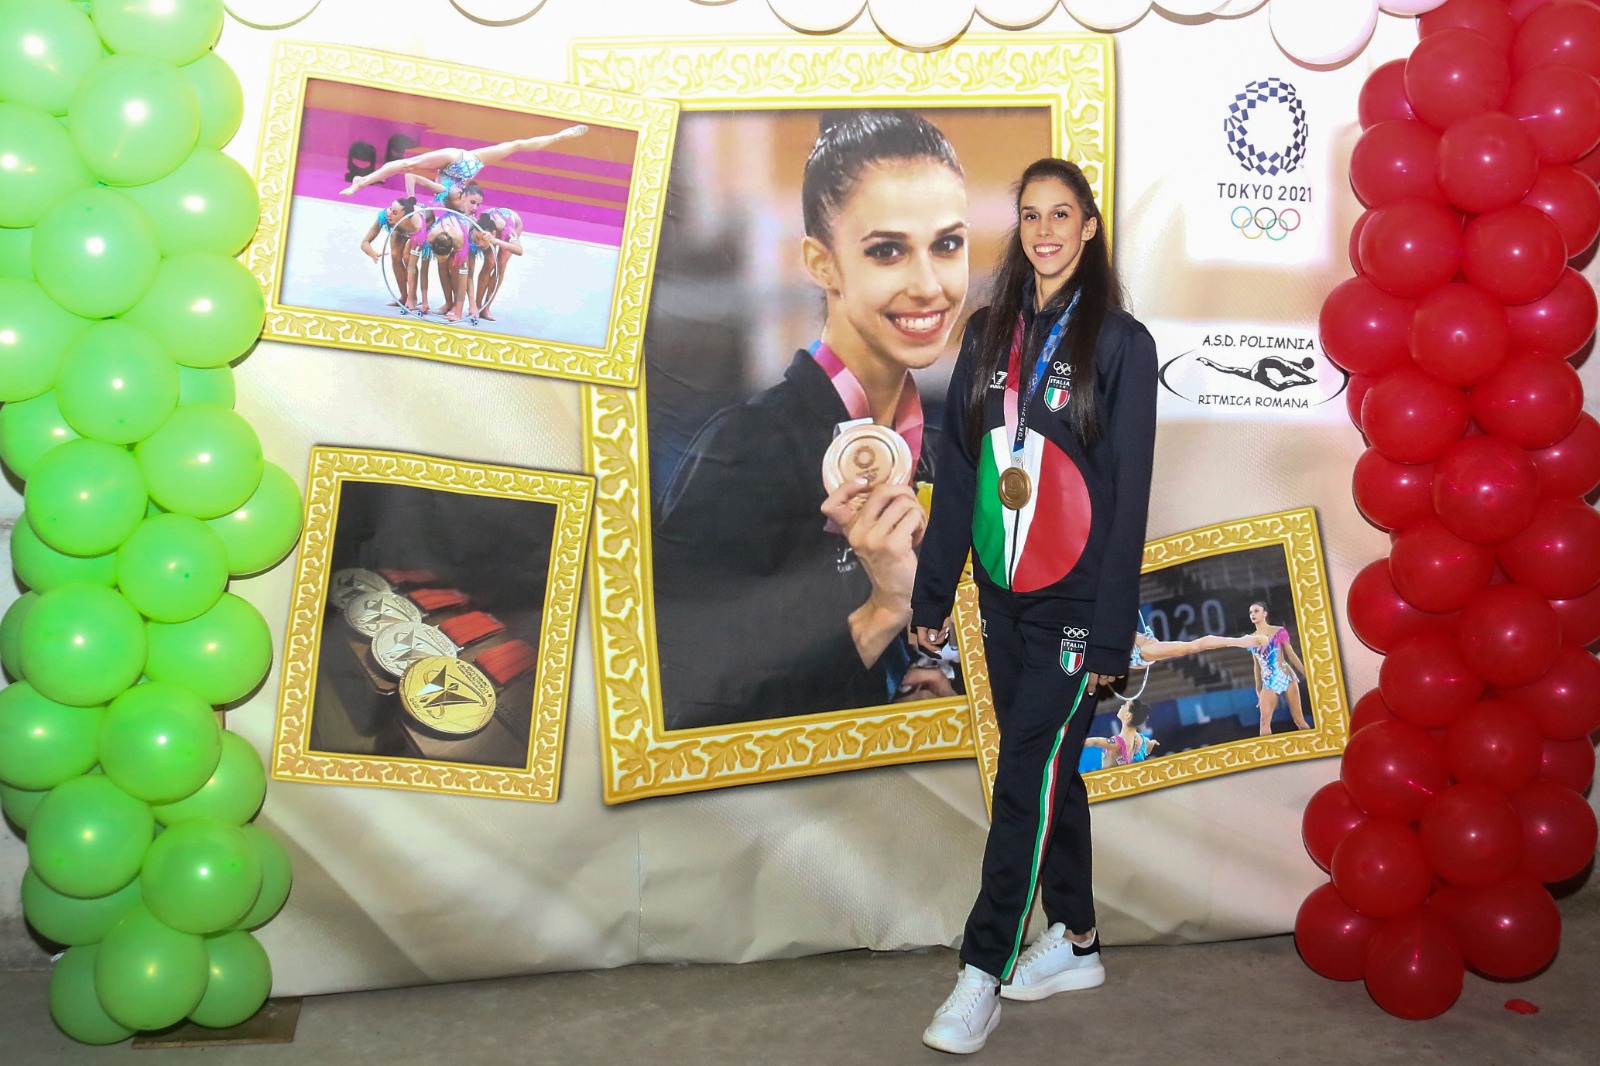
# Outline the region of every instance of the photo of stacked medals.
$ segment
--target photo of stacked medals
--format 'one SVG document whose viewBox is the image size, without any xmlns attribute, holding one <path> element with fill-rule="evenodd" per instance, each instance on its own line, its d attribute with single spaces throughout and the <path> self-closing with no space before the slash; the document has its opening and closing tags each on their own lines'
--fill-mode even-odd
<svg viewBox="0 0 1600 1066">
<path fill-rule="evenodd" d="M 350 482 L 342 490 L 325 605 L 311 721 L 311 749 L 324 752 L 506 767 L 526 767 L 539 654 L 539 632 L 556 512 L 554 505 L 525 500 L 492 498 L 404 485 Z"/>
</svg>

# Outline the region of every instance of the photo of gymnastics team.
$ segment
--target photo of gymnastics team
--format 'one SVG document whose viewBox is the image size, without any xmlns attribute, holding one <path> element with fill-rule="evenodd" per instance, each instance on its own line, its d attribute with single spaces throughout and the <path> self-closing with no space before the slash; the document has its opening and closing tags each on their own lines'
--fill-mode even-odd
<svg viewBox="0 0 1600 1066">
<path fill-rule="evenodd" d="M 314 77 L 308 80 L 300 120 L 278 302 L 287 306 L 491 333 L 545 342 L 603 348 L 609 335 L 638 140 L 636 131 Z"/>
</svg>

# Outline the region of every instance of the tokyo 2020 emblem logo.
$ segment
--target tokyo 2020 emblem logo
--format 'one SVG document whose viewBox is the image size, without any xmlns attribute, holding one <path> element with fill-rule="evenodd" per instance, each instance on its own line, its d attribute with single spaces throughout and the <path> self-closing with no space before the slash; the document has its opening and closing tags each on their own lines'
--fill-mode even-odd
<svg viewBox="0 0 1600 1066">
<path fill-rule="evenodd" d="M 1267 176 L 1274 176 L 1295 171 L 1304 160 L 1309 134 L 1304 105 L 1292 85 L 1279 78 L 1272 77 L 1248 83 L 1233 99 L 1223 126 L 1230 151 L 1245 169 Z M 1253 142 L 1249 134 L 1249 120 L 1257 108 L 1269 103 L 1285 108 L 1292 125 L 1292 135 L 1288 143 L 1265 151 Z"/>
</svg>

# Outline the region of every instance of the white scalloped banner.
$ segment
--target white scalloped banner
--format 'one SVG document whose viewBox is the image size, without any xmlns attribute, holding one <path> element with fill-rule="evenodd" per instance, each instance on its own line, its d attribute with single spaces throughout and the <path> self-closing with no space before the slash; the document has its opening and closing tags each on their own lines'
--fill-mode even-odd
<svg viewBox="0 0 1600 1066">
<path fill-rule="evenodd" d="M 517 22 L 530 16 L 543 6 L 545 0 L 450 0 L 450 3 L 463 13 L 479 21 L 494 24 L 505 24 Z"/>
<path fill-rule="evenodd" d="M 1268 10 L 1272 33 L 1280 48 L 1292 58 L 1307 65 L 1326 66 L 1341 63 L 1362 50 L 1374 32 L 1379 14 L 1378 0 L 1273 0 Z"/>
<path fill-rule="evenodd" d="M 975 16 L 976 6 L 973 0 L 869 0 L 868 4 L 873 20 L 883 34 L 891 40 L 909 49 L 928 50 L 939 48 L 953 41 L 964 32 Z"/>
<path fill-rule="evenodd" d="M 778 18 L 794 28 L 803 32 L 818 33 L 832 32 L 843 28 L 854 22 L 862 13 L 866 6 L 866 0 L 768 0 L 769 5 Z"/>
<path fill-rule="evenodd" d="M 979 15 L 991 24 L 1001 28 L 1012 29 L 1024 28 L 1040 22 L 1054 11 L 1058 5 L 1058 0 L 978 0 L 976 7 Z"/>
<path fill-rule="evenodd" d="M 255 28 L 264 29 L 281 29 L 292 25 L 304 19 L 319 5 L 320 0 L 224 0 L 224 9 L 237 21 Z"/>
</svg>

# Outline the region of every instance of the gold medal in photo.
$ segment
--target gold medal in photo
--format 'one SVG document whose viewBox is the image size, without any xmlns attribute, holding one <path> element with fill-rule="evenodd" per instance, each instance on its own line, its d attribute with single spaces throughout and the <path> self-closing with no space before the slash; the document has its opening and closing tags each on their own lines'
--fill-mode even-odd
<svg viewBox="0 0 1600 1066">
<path fill-rule="evenodd" d="M 998 485 L 998 494 L 1003 506 L 1013 510 L 1019 510 L 1027 504 L 1032 494 L 1031 479 L 1023 469 L 1013 466 L 1006 469 L 1000 474 Z"/>
<path fill-rule="evenodd" d="M 334 572 L 330 579 L 328 597 L 336 607 L 343 609 L 351 600 L 364 593 L 385 593 L 393 591 L 390 583 L 380 575 L 373 571 L 361 568 L 346 568 Z"/>
<path fill-rule="evenodd" d="M 472 733 L 484 727 L 493 715 L 496 701 L 494 689 L 488 678 L 472 664 L 450 656 L 432 656 L 413 662 L 407 669 L 400 683 L 402 704 L 408 714 L 419 723 L 434 731 L 460 736 Z"/>
<path fill-rule="evenodd" d="M 391 592 L 361 592 L 347 602 L 344 608 L 345 620 L 356 630 L 366 636 L 374 637 L 380 629 L 395 623 L 419 621 L 422 611 L 411 601 Z"/>
<path fill-rule="evenodd" d="M 913 462 L 909 446 L 893 428 L 870 423 L 850 425 L 836 435 L 824 456 L 822 474 L 824 486 L 831 493 L 843 484 L 863 478 L 870 487 L 880 484 L 908 484 L 911 479 Z"/>
<path fill-rule="evenodd" d="M 425 658 L 438 656 L 455 657 L 460 649 L 450 638 L 437 628 L 418 621 L 392 623 L 380 628 L 373 637 L 373 657 L 384 670 L 397 677 L 403 676 L 410 665 Z"/>
</svg>

